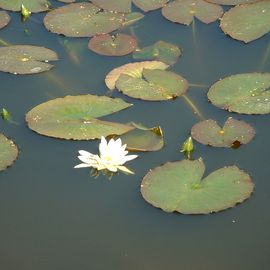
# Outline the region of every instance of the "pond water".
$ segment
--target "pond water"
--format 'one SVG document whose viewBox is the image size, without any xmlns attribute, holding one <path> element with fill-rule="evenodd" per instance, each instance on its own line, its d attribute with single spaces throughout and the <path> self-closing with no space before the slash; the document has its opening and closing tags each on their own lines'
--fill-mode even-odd
<svg viewBox="0 0 270 270">
<path fill-rule="evenodd" d="M 223 166 L 235 164 L 250 174 L 255 183 L 255 191 L 250 199 L 232 209 L 209 215 L 194 215 L 168 214 L 146 203 L 140 193 L 140 184 L 143 177 L 149 170 L 168 161 L 180 160 L 185 157 L 179 151 L 181 144 L 189 135 L 191 127 L 200 120 L 183 98 L 162 102 L 151 102 L 135 100 L 115 91 L 110 93 L 103 82 L 106 74 L 115 67 L 134 61 L 131 55 L 117 58 L 98 55 L 87 49 L 88 38 L 67 38 L 48 32 L 42 24 L 44 14 L 33 14 L 27 22 L 21 24 L 19 14 L 9 12 L 12 18 L 11 23 L 0 31 L 0 38 L 12 44 L 28 44 L 42 46 L 52 49 L 58 53 L 60 61 L 55 62 L 52 70 L 39 74 L 21 76 L 0 72 L 0 106 L 10 111 L 16 124 L 0 121 L 1 132 L 16 142 L 20 150 L 19 158 L 12 167 L 0 173 L 0 267 L 6 270 L 88 270 L 123 269 L 138 270 L 162 269 L 177 270 L 226 270 L 264 270 L 269 269 L 270 220 L 269 207 L 270 194 L 269 165 L 270 134 L 269 115 L 253 116 L 235 114 L 216 108 L 208 102 L 206 94 L 209 87 L 190 87 L 187 95 L 197 107 L 205 119 L 213 118 L 222 123 L 230 116 L 246 121 L 256 129 L 256 137 L 252 142 L 236 150 L 209 147 L 196 143 L 194 158 L 202 157 L 206 165 L 206 175 Z M 68 141 L 41 136 L 28 129 L 25 120 L 25 114 L 36 105 L 54 98 L 88 93 L 118 97 L 135 105 L 131 108 L 104 118 L 121 122 L 137 121 L 147 126 L 161 125 L 165 135 L 165 147 L 159 151 L 139 154 L 139 158 L 129 163 L 129 167 L 135 171 L 135 175 L 115 174 L 110 182 L 106 176 L 101 175 L 96 179 L 90 176 L 88 168 L 75 170 L 73 166 L 79 163 L 76 152 L 81 148 L 94 153 L 98 151 L 98 141 Z M 247 45 L 225 36 L 218 26 L 218 22 L 206 25 L 196 20 L 195 27 L 189 27 L 169 22 L 161 16 L 161 11 L 157 10 L 146 14 L 145 18 L 124 31 L 137 36 L 140 47 L 148 46 L 161 39 L 182 47 L 183 55 L 171 69 L 184 76 L 190 83 L 210 86 L 219 79 L 234 74 L 249 72 L 270 72 L 270 58 L 263 64 L 264 55 L 270 42 L 269 34 Z M 75 63 L 62 45 L 65 39 L 69 45 L 74 51 L 80 63 Z M 55 1 L 51 2 L 56 6 L 61 6 Z"/>
</svg>

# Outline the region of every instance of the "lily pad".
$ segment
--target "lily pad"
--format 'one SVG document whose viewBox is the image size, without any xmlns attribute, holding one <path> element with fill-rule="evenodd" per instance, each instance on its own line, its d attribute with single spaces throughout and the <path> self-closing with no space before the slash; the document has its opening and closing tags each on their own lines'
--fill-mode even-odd
<svg viewBox="0 0 270 270">
<path fill-rule="evenodd" d="M 124 15 L 119 13 L 104 11 L 90 3 L 81 2 L 83 3 L 75 3 L 63 6 L 51 11 L 45 16 L 44 21 L 45 27 L 50 31 L 54 33 L 61 34 L 71 37 L 90 37 L 101 34 L 105 34 L 116 30 L 121 27 L 124 20 Z"/>
<path fill-rule="evenodd" d="M 205 1 L 209 2 L 222 5 L 238 5 L 243 4 L 252 3 L 260 1 L 261 0 L 207 0 Z"/>
<path fill-rule="evenodd" d="M 182 95 L 187 91 L 188 87 L 188 82 L 181 76 L 177 74 L 170 71 L 161 70 L 157 69 L 152 70 L 150 69 L 143 69 L 142 78 L 126 74 L 121 74 L 116 83 L 116 87 L 118 90 L 131 97 L 151 101 L 158 101 L 172 99 Z"/>
<path fill-rule="evenodd" d="M 0 29 L 4 27 L 9 23 L 10 19 L 10 17 L 6 11 L 0 11 Z"/>
<path fill-rule="evenodd" d="M 103 9 L 110 11 L 118 12 L 129 13 L 131 12 L 131 0 L 95 0 L 91 0 L 92 3 L 97 6 Z"/>
<path fill-rule="evenodd" d="M 173 22 L 188 25 L 192 22 L 195 17 L 204 23 L 208 24 L 215 21 L 221 17 L 223 13 L 223 10 L 221 6 L 207 2 L 203 0 L 175 0 L 177 1 L 171 2 L 162 9 L 162 15 L 167 19 Z"/>
<path fill-rule="evenodd" d="M 145 12 L 158 9 L 164 6 L 170 0 L 133 0 L 133 2 L 134 4 Z"/>
<path fill-rule="evenodd" d="M 231 9 L 225 13 L 221 20 L 220 26 L 225 34 L 229 34 L 232 38 L 243 41 L 246 43 L 257 39 L 268 33 L 270 30 L 270 0 L 264 0 L 266 1 L 261 1 L 250 4 L 243 5 L 237 6 Z"/>
<path fill-rule="evenodd" d="M 141 49 L 137 49 L 133 54 L 133 58 L 135 59 L 152 60 L 158 60 L 170 65 L 174 64 L 180 56 L 181 55 L 181 51 L 179 47 L 175 45 L 168 43 L 164 41 L 159 41 L 154 44 L 154 45 L 146 47 Z"/>
<path fill-rule="evenodd" d="M 164 70 L 170 67 L 166 64 L 162 62 L 158 61 L 145 61 L 141 62 L 129 63 L 114 69 L 108 73 L 105 79 L 106 86 L 111 90 L 115 89 L 115 86 L 116 82 L 121 74 L 126 74 L 134 77 L 141 78 L 142 76 L 143 69 L 159 69 Z"/>
<path fill-rule="evenodd" d="M 254 188 L 254 185 L 249 175 L 235 166 L 230 166 L 219 169 L 213 172 L 202 180 L 205 170 L 205 166 L 202 160 L 193 160 L 186 160 L 174 162 L 169 162 L 148 172 L 144 178 L 141 185 L 141 192 L 144 199 L 149 203 L 167 212 L 172 212 L 176 211 L 185 214 L 207 214 L 224 210 L 233 207 L 238 203 L 242 202 L 251 196 Z"/>
<path fill-rule="evenodd" d="M 137 40 L 133 37 L 129 35 L 123 34 L 119 34 L 111 36 L 112 35 L 106 34 L 105 35 L 101 35 L 93 37 L 89 42 L 88 47 L 91 50 L 98 54 L 109 56 L 121 56 L 126 55 L 134 51 L 137 47 Z"/>
<path fill-rule="evenodd" d="M 124 21 L 122 24 L 122 27 L 126 27 L 129 26 L 134 23 L 142 19 L 143 17 L 144 19 L 144 15 L 142 13 L 138 12 L 130 12 L 132 13 L 125 14 Z"/>
<path fill-rule="evenodd" d="M 18 154 L 18 149 L 14 142 L 10 140 L 2 134 L 0 132 L 0 171 L 4 170 L 8 167 L 12 165 L 17 158 Z"/>
<path fill-rule="evenodd" d="M 245 73 L 227 77 L 217 82 L 209 88 L 208 97 L 212 104 L 218 107 L 226 110 L 244 114 L 265 114 L 270 113 L 270 73 Z"/>
<path fill-rule="evenodd" d="M 10 46 L 0 47 L 0 71 L 9 72 L 15 74 L 31 74 L 43 72 L 51 69 L 54 66 L 46 62 L 51 61 L 59 60 L 57 54 L 53 51 L 44 47 L 33 46 L 29 45 L 14 45 Z"/>
<path fill-rule="evenodd" d="M 68 3 L 72 3 L 76 1 L 77 0 L 58 0 L 59 2 Z"/>
<path fill-rule="evenodd" d="M 255 131 L 253 127 L 246 123 L 247 122 L 237 120 L 230 117 L 226 121 L 223 127 L 220 127 L 215 120 L 211 119 L 205 120 L 198 123 L 193 126 L 191 130 L 191 134 L 194 139 L 201 143 L 205 145 L 210 145 L 216 147 L 231 147 L 233 148 L 239 145 L 248 143 L 252 140 L 255 135 Z"/>
<path fill-rule="evenodd" d="M 121 99 L 115 99 L 104 96 L 86 95 L 82 95 L 78 96 L 67 96 L 63 98 L 59 98 L 40 104 L 27 113 L 26 118 L 29 128 L 40 134 L 56 138 L 80 140 L 89 140 L 104 137 L 111 135 L 121 135 L 133 129 L 130 125 L 126 125 L 118 123 L 104 121 L 96 119 L 96 118 L 111 114 L 131 106 L 132 104 L 127 103 Z"/>
<path fill-rule="evenodd" d="M 50 5 L 48 0 L 5 0 L 0 0 L 0 8 L 7 10 L 16 11 L 20 11 L 21 9 L 22 4 L 31 12 L 33 13 L 46 11 L 49 9 Z"/>
</svg>

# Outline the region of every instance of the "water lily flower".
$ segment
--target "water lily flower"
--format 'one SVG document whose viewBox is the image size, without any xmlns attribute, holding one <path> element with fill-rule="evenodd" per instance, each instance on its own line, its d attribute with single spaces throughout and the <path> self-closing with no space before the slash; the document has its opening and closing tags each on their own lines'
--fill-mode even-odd
<svg viewBox="0 0 270 270">
<path fill-rule="evenodd" d="M 84 163 L 79 164 L 74 167 L 75 168 L 91 167 L 99 171 L 108 169 L 107 170 L 112 172 L 116 172 L 120 170 L 127 173 L 134 174 L 133 172 L 123 165 L 128 161 L 132 160 L 138 157 L 137 155 L 126 155 L 129 153 L 126 149 L 126 144 L 122 145 L 122 142 L 120 138 L 116 140 L 112 139 L 107 143 L 106 139 L 102 135 L 101 140 L 99 147 L 99 154 L 101 155 L 96 155 L 88 152 L 84 150 L 79 150 L 79 154 L 78 158 Z"/>
</svg>

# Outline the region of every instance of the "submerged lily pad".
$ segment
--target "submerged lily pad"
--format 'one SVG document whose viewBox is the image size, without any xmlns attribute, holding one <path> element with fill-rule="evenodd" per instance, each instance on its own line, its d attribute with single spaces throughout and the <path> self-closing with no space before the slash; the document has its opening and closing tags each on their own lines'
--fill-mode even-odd
<svg viewBox="0 0 270 270">
<path fill-rule="evenodd" d="M 0 29 L 4 27 L 9 23 L 10 19 L 10 17 L 6 11 L 0 11 Z"/>
<path fill-rule="evenodd" d="M 18 154 L 18 149 L 14 142 L 10 140 L 2 134 L 0 132 L 0 171 L 4 170 L 11 165 L 12 165 L 17 158 Z"/>
<path fill-rule="evenodd" d="M 173 22 L 188 25 L 193 21 L 194 17 L 203 22 L 207 24 L 215 21 L 221 17 L 223 13 L 223 10 L 221 6 L 207 2 L 203 0 L 175 0 L 177 1 L 171 2 L 162 9 L 162 15 L 167 19 Z"/>
<path fill-rule="evenodd" d="M 270 113 L 270 73 L 248 73 L 244 74 L 240 74 L 228 77 L 221 80 L 212 85 L 208 93 L 208 97 L 212 104 L 220 108 L 230 111 L 246 114 L 265 114 Z"/>
<path fill-rule="evenodd" d="M 26 118 L 29 128 L 40 134 L 56 138 L 80 140 L 87 140 L 105 137 L 111 135 L 121 135 L 135 128 L 128 125 L 95 119 L 124 109 L 130 107 L 132 104 L 127 103 L 121 99 L 115 99 L 104 96 L 86 95 L 81 95 L 79 96 L 67 96 L 63 98 L 59 98 L 40 104 L 27 113 Z"/>
<path fill-rule="evenodd" d="M 254 185 L 249 175 L 235 166 L 224 167 L 215 171 L 202 180 L 206 168 L 203 162 L 200 158 L 199 160 L 186 160 L 174 162 L 170 162 L 149 171 L 142 181 L 141 188 L 142 195 L 147 202 L 167 212 L 172 212 L 176 211 L 185 214 L 207 214 L 224 210 L 233 207 L 238 203 L 240 203 L 250 197 L 254 189 Z"/>
<path fill-rule="evenodd" d="M 44 47 L 33 46 L 29 45 L 14 45 L 10 46 L 0 47 L 0 71 L 9 72 L 15 74 L 31 74 L 38 73 L 49 70 L 54 66 L 46 62 L 58 60 L 57 54 L 53 51 Z"/>
<path fill-rule="evenodd" d="M 159 41 L 154 44 L 154 45 L 150 46 L 140 49 L 136 50 L 133 54 L 133 58 L 135 59 L 152 60 L 158 60 L 170 65 L 174 64 L 180 56 L 181 55 L 181 51 L 179 47 L 175 45 L 168 43 L 164 41 Z"/>
<path fill-rule="evenodd" d="M 50 31 L 54 33 L 61 34 L 71 37 L 91 37 L 100 34 L 105 34 L 113 31 L 121 27 L 124 20 L 124 15 L 119 13 L 104 11 L 90 3 L 81 2 L 83 3 L 77 3 L 66 5 L 51 11 L 45 16 L 44 21 L 45 27 Z"/>
<path fill-rule="evenodd" d="M 133 2 L 134 4 L 145 12 L 158 9 L 164 6 L 170 0 L 133 0 Z"/>
<path fill-rule="evenodd" d="M 237 120 L 230 117 L 226 121 L 223 127 L 220 127 L 215 120 L 211 119 L 205 120 L 198 123 L 193 126 L 191 130 L 191 134 L 194 139 L 201 143 L 205 145 L 210 145 L 216 147 L 231 147 L 233 148 L 239 145 L 248 143 L 252 140 L 255 135 L 255 131 L 253 127 L 246 123 L 247 122 Z"/>
<path fill-rule="evenodd" d="M 98 54 L 109 56 L 121 56 L 126 55 L 134 51 L 137 47 L 137 40 L 133 37 L 129 35 L 123 34 L 119 34 L 111 36 L 112 35 L 106 34 L 105 35 L 101 35 L 93 37 L 89 42 L 88 47 L 91 50 Z"/>
<path fill-rule="evenodd" d="M 0 8 L 13 11 L 20 11 L 21 9 L 22 3 L 31 13 L 47 11 L 49 9 L 50 5 L 48 0 L 5 0 L 0 0 Z"/>
<path fill-rule="evenodd" d="M 162 62 L 158 61 L 145 61 L 141 62 L 129 63 L 114 69 L 108 73 L 105 79 L 106 86 L 111 90 L 115 89 L 115 86 L 116 82 L 121 74 L 126 74 L 134 77 L 141 78 L 142 76 L 143 69 L 159 69 L 164 70 L 170 67 L 166 64 Z"/>
<path fill-rule="evenodd" d="M 222 5 L 237 5 L 251 3 L 261 1 L 259 0 L 207 0 L 205 1 L 209 2 Z"/>
<path fill-rule="evenodd" d="M 229 34 L 232 38 L 243 41 L 247 43 L 256 39 L 257 39 L 266 34 L 270 31 L 270 0 L 264 0 L 266 1 L 261 1 L 250 4 L 243 5 L 237 6 L 231 9 L 225 13 L 221 20 L 220 26 L 225 34 Z"/>
</svg>

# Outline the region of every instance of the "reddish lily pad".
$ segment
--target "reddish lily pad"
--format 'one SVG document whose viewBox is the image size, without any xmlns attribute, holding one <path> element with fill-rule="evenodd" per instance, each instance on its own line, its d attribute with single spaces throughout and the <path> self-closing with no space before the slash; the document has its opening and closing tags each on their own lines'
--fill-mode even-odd
<svg viewBox="0 0 270 270">
<path fill-rule="evenodd" d="M 202 160 L 193 160 L 186 160 L 174 162 L 169 162 L 164 165 L 150 170 L 143 179 L 141 186 L 141 192 L 144 199 L 153 206 L 160 208 L 164 211 L 169 212 L 177 212 L 185 214 L 207 214 L 224 210 L 233 207 L 237 204 L 242 202 L 250 197 L 254 188 L 254 184 L 249 175 L 235 166 L 230 166 L 219 169 L 213 172 L 202 180 L 205 170 L 205 166 Z"/>
<path fill-rule="evenodd" d="M 163 7 L 169 0 L 133 0 L 133 2 L 134 4 L 145 12 L 152 11 L 150 10 L 155 10 Z"/>
<path fill-rule="evenodd" d="M 131 0 L 95 0 L 91 0 L 92 3 L 97 6 L 103 9 L 110 11 L 118 12 L 129 13 L 131 12 Z"/>
<path fill-rule="evenodd" d="M 253 127 L 246 123 L 247 122 L 237 120 L 230 117 L 228 118 L 223 127 L 220 127 L 215 120 L 211 119 L 205 120 L 198 123 L 193 126 L 191 130 L 191 134 L 194 139 L 201 143 L 205 145 L 210 145 L 216 147 L 231 147 L 233 148 L 239 145 L 248 143 L 252 140 L 255 135 L 255 131 Z"/>
<path fill-rule="evenodd" d="M 243 4 L 252 3 L 260 1 L 261 0 L 205 0 L 208 2 L 215 3 L 213 4 L 228 5 L 238 5 Z"/>
<path fill-rule="evenodd" d="M 194 17 L 207 24 L 215 21 L 221 17 L 223 13 L 223 10 L 221 6 L 207 2 L 203 0 L 175 0 L 177 1 L 171 2 L 162 9 L 162 13 L 165 18 L 173 22 L 188 25 L 193 21 Z"/>
<path fill-rule="evenodd" d="M 10 21 L 10 17 L 6 11 L 0 11 L 0 29 L 6 26 Z"/>
<path fill-rule="evenodd" d="M 261 1 L 250 4 L 240 5 L 235 7 L 231 9 L 225 13 L 221 20 L 220 26 L 224 33 L 230 35 L 232 38 L 243 41 L 246 43 L 257 39 L 268 33 L 270 30 L 270 0 L 264 0 L 266 1 Z"/>
<path fill-rule="evenodd" d="M 50 31 L 54 33 L 61 34 L 71 37 L 91 37 L 96 35 L 109 33 L 121 27 L 124 20 L 124 15 L 119 13 L 104 11 L 90 3 L 75 3 L 67 5 L 61 7 L 51 11 L 45 16 L 44 21 L 45 27 Z"/>
<path fill-rule="evenodd" d="M 98 54 L 109 56 L 121 56 L 126 55 L 134 51 L 137 47 L 137 40 L 133 37 L 129 35 L 123 34 L 119 34 L 111 36 L 112 35 L 106 34 L 105 35 L 101 35 L 93 37 L 89 42 L 88 47 L 91 50 Z"/>
<path fill-rule="evenodd" d="M 49 9 L 50 5 L 48 1 L 49 0 L 38 0 L 40 1 L 34 0 L 0 0 L 0 8 L 7 10 L 16 11 L 20 11 L 21 9 L 22 4 L 31 12 L 33 13 L 46 11 Z"/>
</svg>

